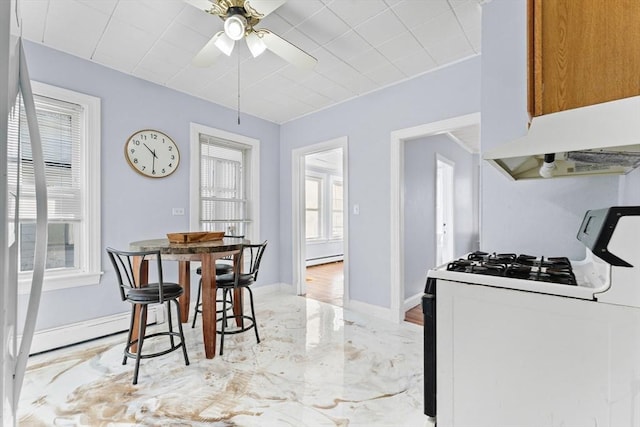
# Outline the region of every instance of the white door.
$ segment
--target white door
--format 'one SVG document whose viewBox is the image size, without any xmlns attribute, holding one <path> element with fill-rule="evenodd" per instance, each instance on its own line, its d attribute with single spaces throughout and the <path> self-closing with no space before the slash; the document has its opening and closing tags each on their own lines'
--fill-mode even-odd
<svg viewBox="0 0 640 427">
<path fill-rule="evenodd" d="M 454 220 L 453 216 L 454 208 L 454 163 L 439 155 L 436 159 L 436 264 L 438 266 L 453 259 L 454 255 Z"/>
</svg>

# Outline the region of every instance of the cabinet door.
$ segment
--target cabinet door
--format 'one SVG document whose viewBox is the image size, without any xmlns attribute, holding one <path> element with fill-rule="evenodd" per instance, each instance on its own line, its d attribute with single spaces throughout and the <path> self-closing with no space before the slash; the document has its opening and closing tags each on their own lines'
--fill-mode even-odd
<svg viewBox="0 0 640 427">
<path fill-rule="evenodd" d="M 530 112 L 534 116 L 640 95 L 640 0 L 529 0 L 530 47 L 529 58 L 530 88 Z"/>
</svg>

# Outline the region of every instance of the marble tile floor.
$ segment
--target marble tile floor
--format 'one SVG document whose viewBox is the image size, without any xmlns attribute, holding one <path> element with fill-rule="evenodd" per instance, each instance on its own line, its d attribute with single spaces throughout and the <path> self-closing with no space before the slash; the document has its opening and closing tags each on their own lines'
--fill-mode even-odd
<svg viewBox="0 0 640 427">
<path fill-rule="evenodd" d="M 200 323 L 193 329 L 185 323 L 185 331 L 191 365 L 185 366 L 180 351 L 141 362 L 138 386 L 132 385 L 133 361 L 121 365 L 123 345 L 126 335 L 121 334 L 30 357 L 18 411 L 19 426 L 295 426 L 404 427 L 429 425 L 423 411 L 422 327 L 407 323 L 397 325 L 317 301 L 287 294 L 269 293 L 257 296 L 256 306 L 261 343 L 257 345 L 253 331 L 225 338 L 225 354 L 208 361 L 204 356 Z"/>
</svg>

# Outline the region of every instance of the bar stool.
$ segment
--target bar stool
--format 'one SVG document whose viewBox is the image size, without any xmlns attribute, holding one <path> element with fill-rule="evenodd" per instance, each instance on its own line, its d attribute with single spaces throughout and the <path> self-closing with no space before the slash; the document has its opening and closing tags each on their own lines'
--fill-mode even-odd
<svg viewBox="0 0 640 427">
<path fill-rule="evenodd" d="M 129 331 L 122 365 L 126 364 L 128 358 L 135 358 L 133 385 L 137 384 L 140 360 L 160 356 L 181 348 L 184 356 L 185 365 L 189 365 L 189 363 L 183 331 L 180 319 L 180 306 L 177 299 L 183 294 L 183 289 L 178 283 L 163 282 L 161 255 L 159 251 L 146 251 L 130 252 L 107 248 L 106 250 L 113 265 L 117 276 L 121 299 L 132 304 L 132 310 Z M 146 322 L 148 306 L 152 304 L 164 304 L 166 301 L 168 316 L 168 331 L 146 334 Z M 144 262 L 156 258 L 158 283 L 136 283 L 135 278 L 140 277 L 140 270 L 134 272 L 133 257 L 141 257 L 140 268 Z M 168 336 L 170 345 L 166 348 L 152 353 L 143 354 L 143 347 L 146 339 L 159 336 Z M 173 331 L 171 308 L 171 301 L 175 304 L 177 310 L 178 332 Z M 132 335 L 136 318 L 136 308 L 138 308 L 138 338 L 132 341 Z M 137 346 L 137 350 L 132 352 L 132 346 Z M 175 343 L 175 338 L 179 338 L 179 342 Z"/>
<path fill-rule="evenodd" d="M 236 257 L 234 263 L 234 272 L 216 277 L 216 284 L 218 288 L 223 290 L 223 300 L 222 317 L 216 320 L 221 323 L 221 328 L 217 331 L 220 335 L 220 355 L 223 355 L 224 343 L 224 335 L 241 333 L 253 329 L 258 343 L 260 343 L 254 306 L 253 294 L 250 286 L 257 280 L 261 260 L 267 245 L 267 241 L 260 244 L 248 244 L 242 246 L 243 257 Z M 251 315 L 247 315 L 243 313 L 228 315 L 227 297 L 237 289 L 244 289 L 248 290 L 250 298 Z M 249 273 L 241 273 L 242 267 L 239 263 L 248 255 L 249 257 Z M 237 328 L 227 330 L 229 317 L 241 325 Z M 249 324 L 245 326 L 245 320 L 249 321 Z"/>
</svg>

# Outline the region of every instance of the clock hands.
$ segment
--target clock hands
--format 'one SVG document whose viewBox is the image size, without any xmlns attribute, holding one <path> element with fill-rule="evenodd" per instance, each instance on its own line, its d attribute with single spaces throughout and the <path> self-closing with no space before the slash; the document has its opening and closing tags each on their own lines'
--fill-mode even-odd
<svg viewBox="0 0 640 427">
<path fill-rule="evenodd" d="M 144 143 L 143 144 L 152 154 L 154 158 L 157 158 L 157 155 L 155 154 L 155 150 L 151 150 L 147 145 L 148 144 Z"/>
<path fill-rule="evenodd" d="M 146 143 L 143 143 L 143 144 L 151 153 L 153 157 L 152 160 L 152 173 L 155 174 L 155 159 L 158 158 L 155 152 L 155 148 L 154 150 L 152 150 L 148 147 Z"/>
</svg>

